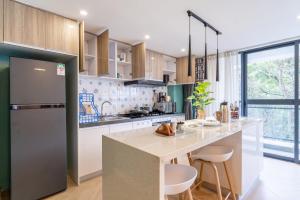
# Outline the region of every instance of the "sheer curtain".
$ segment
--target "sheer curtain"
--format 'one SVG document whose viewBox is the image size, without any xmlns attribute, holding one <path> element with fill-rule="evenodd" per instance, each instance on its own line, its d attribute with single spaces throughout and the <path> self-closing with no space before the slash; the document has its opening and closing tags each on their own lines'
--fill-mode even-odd
<svg viewBox="0 0 300 200">
<path fill-rule="evenodd" d="M 241 96 L 241 66 L 240 55 L 236 52 L 227 52 L 219 55 L 219 82 L 216 82 L 216 56 L 214 55 L 208 57 L 208 81 L 212 83 L 210 89 L 213 93 L 211 96 L 215 98 L 215 102 L 207 107 L 207 116 L 212 116 L 219 108 L 220 102 L 226 101 L 230 104 L 236 102 L 239 104 Z"/>
</svg>

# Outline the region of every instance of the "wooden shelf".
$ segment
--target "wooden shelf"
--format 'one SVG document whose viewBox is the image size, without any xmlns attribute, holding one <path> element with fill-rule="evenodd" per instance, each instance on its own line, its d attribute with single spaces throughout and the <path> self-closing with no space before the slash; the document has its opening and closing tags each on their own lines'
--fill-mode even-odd
<svg viewBox="0 0 300 200">
<path fill-rule="evenodd" d="M 94 55 L 85 55 L 85 59 L 95 59 L 97 57 Z"/>
<path fill-rule="evenodd" d="M 130 62 L 118 61 L 117 64 L 120 65 L 124 66 L 125 65 L 131 65 L 131 63 Z"/>
</svg>

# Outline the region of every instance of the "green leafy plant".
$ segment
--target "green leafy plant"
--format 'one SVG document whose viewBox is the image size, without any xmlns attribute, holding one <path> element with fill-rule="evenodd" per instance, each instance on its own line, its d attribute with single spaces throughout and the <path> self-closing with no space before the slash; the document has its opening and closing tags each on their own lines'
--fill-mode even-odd
<svg viewBox="0 0 300 200">
<path fill-rule="evenodd" d="M 187 98 L 188 100 L 192 101 L 192 102 L 193 107 L 195 107 L 199 110 L 200 110 L 204 111 L 205 107 L 214 102 L 215 99 L 208 96 L 214 92 L 208 91 L 207 92 L 208 87 L 212 84 L 209 82 L 197 82 L 192 95 Z"/>
</svg>

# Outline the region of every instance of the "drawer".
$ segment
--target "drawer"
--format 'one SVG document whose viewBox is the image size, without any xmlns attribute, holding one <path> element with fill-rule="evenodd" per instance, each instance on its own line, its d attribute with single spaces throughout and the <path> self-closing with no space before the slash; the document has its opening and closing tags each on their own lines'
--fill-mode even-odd
<svg viewBox="0 0 300 200">
<path fill-rule="evenodd" d="M 133 122 L 133 129 L 138 129 L 142 128 L 151 127 L 152 125 L 152 121 L 150 120 L 142 120 L 144 121 L 139 121 Z"/>
<path fill-rule="evenodd" d="M 110 125 L 110 133 L 114 133 L 119 132 L 128 131 L 133 129 L 132 122 L 128 123 L 114 124 Z"/>
</svg>

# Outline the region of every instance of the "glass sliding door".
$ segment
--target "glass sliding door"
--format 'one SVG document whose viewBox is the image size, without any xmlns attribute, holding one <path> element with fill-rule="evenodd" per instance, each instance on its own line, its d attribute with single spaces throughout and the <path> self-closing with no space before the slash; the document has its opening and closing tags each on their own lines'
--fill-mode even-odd
<svg viewBox="0 0 300 200">
<path fill-rule="evenodd" d="M 243 61 L 243 106 L 244 114 L 250 117 L 258 117 L 264 119 L 264 151 L 265 155 L 295 161 L 299 161 L 299 132 L 299 79 L 298 60 L 299 56 L 295 56 L 298 48 L 296 42 L 292 42 L 286 44 L 247 51 L 242 53 Z"/>
</svg>

